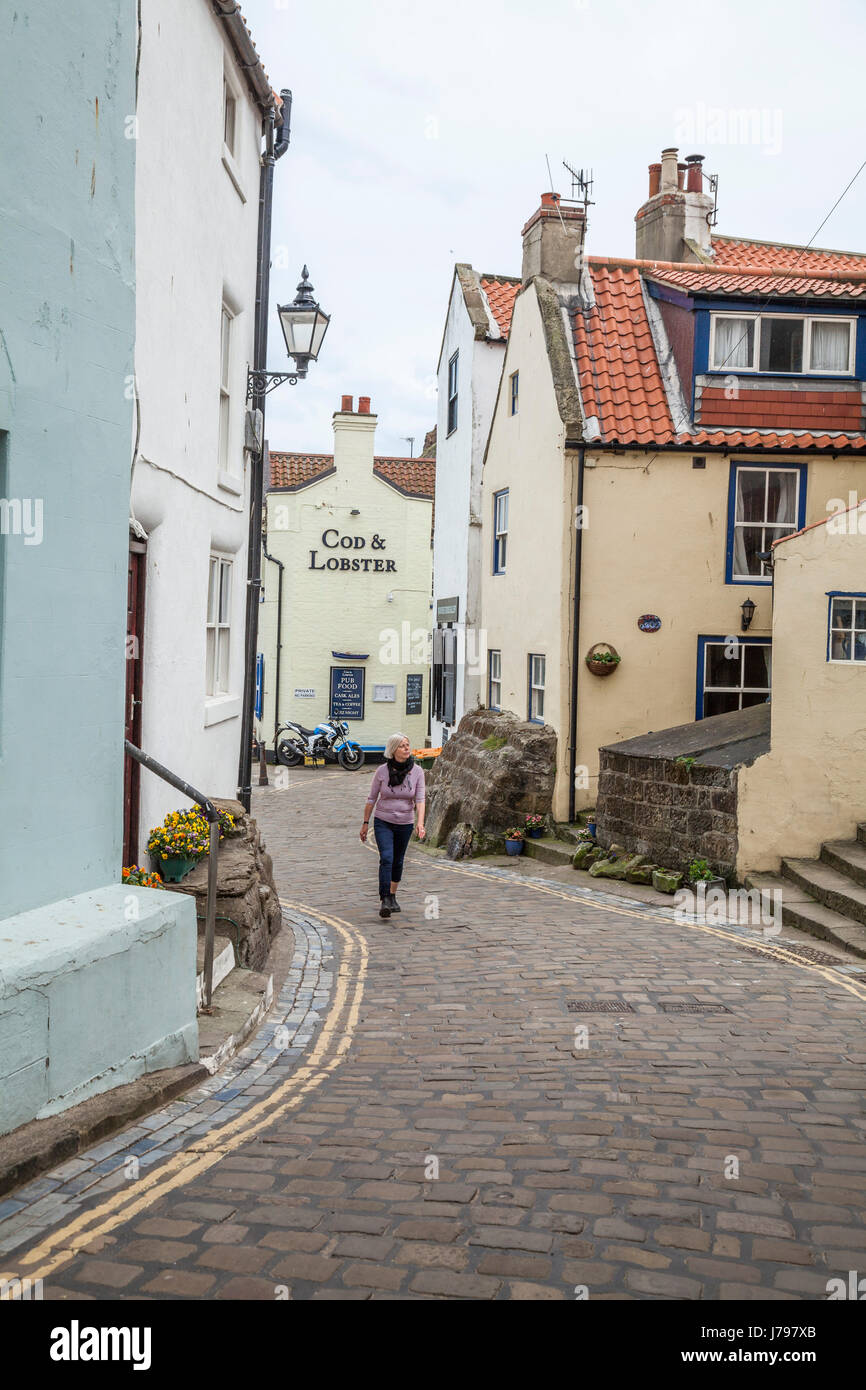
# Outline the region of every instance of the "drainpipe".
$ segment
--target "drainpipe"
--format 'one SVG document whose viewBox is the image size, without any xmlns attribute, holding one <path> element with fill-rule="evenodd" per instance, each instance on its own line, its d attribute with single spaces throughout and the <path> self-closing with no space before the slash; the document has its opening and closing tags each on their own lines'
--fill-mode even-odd
<svg viewBox="0 0 866 1390">
<path fill-rule="evenodd" d="M 576 533 L 572 628 L 573 632 L 572 651 L 572 681 L 569 732 L 569 823 L 573 822 L 575 817 L 575 788 L 579 663 L 580 592 L 581 585 L 582 543 L 583 528 L 581 524 Z M 578 450 L 578 472 L 577 507 L 583 506 L 585 462 L 585 446 L 581 445 Z M 582 522 L 582 512 L 577 512 Z"/>
<path fill-rule="evenodd" d="M 261 412 L 261 447 L 251 454 L 250 504 L 248 544 L 248 569 L 245 632 L 244 688 L 242 702 L 238 780 L 238 798 L 249 813 L 251 805 L 253 710 L 261 576 L 265 391 L 259 391 L 251 398 L 250 408 Z M 289 90 L 283 88 L 278 127 L 274 108 L 267 111 L 265 118 L 265 148 L 261 158 L 253 369 L 264 370 L 267 364 L 269 277 L 274 164 L 288 148 L 292 97 Z"/>
</svg>

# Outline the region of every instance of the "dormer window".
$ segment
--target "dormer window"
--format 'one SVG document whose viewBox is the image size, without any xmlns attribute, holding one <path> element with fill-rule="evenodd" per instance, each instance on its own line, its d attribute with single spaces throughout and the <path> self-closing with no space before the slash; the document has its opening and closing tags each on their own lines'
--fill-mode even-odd
<svg viewBox="0 0 866 1390">
<path fill-rule="evenodd" d="M 770 374 L 823 375 L 853 375 L 856 319 L 850 318 L 824 318 L 786 314 L 741 314 L 713 313 L 711 317 L 710 370 L 733 373 L 758 372 Z"/>
</svg>

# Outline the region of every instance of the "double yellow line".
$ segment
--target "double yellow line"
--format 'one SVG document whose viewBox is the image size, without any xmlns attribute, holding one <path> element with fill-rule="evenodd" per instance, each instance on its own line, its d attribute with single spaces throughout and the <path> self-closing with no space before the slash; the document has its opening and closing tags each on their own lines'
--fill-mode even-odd
<svg viewBox="0 0 866 1390">
<path fill-rule="evenodd" d="M 739 947 L 759 952 L 769 957 L 819 975 L 829 982 L 842 988 L 861 1000 L 866 1001 L 866 985 L 845 976 L 834 967 L 805 960 L 781 945 L 757 938 L 753 940 L 736 933 L 695 920 L 670 921 L 647 913 L 591 899 L 584 899 L 516 875 L 508 881 L 510 885 L 521 886 L 578 905 L 585 903 L 594 910 L 603 911 L 661 926 L 680 926 L 722 939 Z M 460 873 L 492 882 L 492 875 L 449 861 L 434 860 L 430 861 L 443 871 Z M 497 874 L 494 881 L 502 881 Z"/>
<path fill-rule="evenodd" d="M 357 1026 L 367 970 L 369 954 L 365 938 L 351 924 L 301 904 L 282 900 L 281 905 L 332 927 L 343 943 L 333 997 L 323 1026 L 308 1060 L 266 1097 L 235 1118 L 196 1140 L 194 1146 L 179 1151 L 93 1208 L 82 1212 L 25 1252 L 14 1257 L 18 1267 L 13 1273 L 0 1273 L 0 1283 L 24 1276 L 44 1280 L 70 1261 L 95 1240 L 121 1226 L 171 1192 L 186 1185 L 302 1103 L 339 1066 L 349 1050 Z"/>
</svg>

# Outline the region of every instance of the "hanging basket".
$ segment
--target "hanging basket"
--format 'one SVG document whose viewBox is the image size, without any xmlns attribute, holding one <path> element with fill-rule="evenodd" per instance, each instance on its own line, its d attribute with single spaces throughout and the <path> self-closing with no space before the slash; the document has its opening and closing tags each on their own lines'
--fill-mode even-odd
<svg viewBox="0 0 866 1390">
<path fill-rule="evenodd" d="M 613 646 L 608 643 L 600 642 L 593 645 L 585 656 L 585 664 L 592 674 L 601 677 L 607 677 L 617 670 L 621 659 Z"/>
</svg>

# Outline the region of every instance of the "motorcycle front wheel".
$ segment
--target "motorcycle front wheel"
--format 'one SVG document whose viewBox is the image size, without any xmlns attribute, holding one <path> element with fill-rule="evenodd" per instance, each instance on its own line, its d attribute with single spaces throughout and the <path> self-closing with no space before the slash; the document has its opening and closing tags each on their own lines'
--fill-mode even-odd
<svg viewBox="0 0 866 1390">
<path fill-rule="evenodd" d="M 291 767 L 298 765 L 302 760 L 303 755 L 287 740 L 282 740 L 277 744 L 276 751 L 276 759 L 282 766 Z"/>
<path fill-rule="evenodd" d="M 355 747 L 345 747 L 340 749 L 337 755 L 338 761 L 345 770 L 358 770 L 363 764 L 365 760 L 365 755 L 362 749 Z"/>
</svg>

